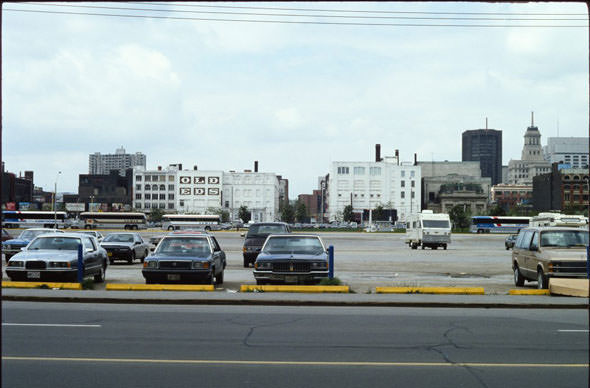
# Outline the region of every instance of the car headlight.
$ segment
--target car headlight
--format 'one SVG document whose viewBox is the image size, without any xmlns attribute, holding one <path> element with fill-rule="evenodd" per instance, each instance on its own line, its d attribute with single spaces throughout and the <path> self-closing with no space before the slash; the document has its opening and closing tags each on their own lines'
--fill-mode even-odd
<svg viewBox="0 0 590 388">
<path fill-rule="evenodd" d="M 192 264 L 192 268 L 195 269 L 207 269 L 210 267 L 210 263 L 207 261 L 193 261 Z"/>
<path fill-rule="evenodd" d="M 262 262 L 257 261 L 254 265 L 255 269 L 262 270 L 272 270 L 272 262 L 266 262 L 262 261 Z"/>
<path fill-rule="evenodd" d="M 311 269 L 314 270 L 326 270 L 328 267 L 328 263 L 323 261 L 321 262 L 312 262 L 311 265 Z"/>
<path fill-rule="evenodd" d="M 8 262 L 8 267 L 24 267 L 24 261 L 14 261 L 12 260 Z"/>
<path fill-rule="evenodd" d="M 71 263 L 69 262 L 49 262 L 48 268 L 71 268 Z"/>
<path fill-rule="evenodd" d="M 145 261 L 144 262 L 144 268 L 156 269 L 158 266 L 158 262 L 153 260 L 147 260 Z"/>
</svg>

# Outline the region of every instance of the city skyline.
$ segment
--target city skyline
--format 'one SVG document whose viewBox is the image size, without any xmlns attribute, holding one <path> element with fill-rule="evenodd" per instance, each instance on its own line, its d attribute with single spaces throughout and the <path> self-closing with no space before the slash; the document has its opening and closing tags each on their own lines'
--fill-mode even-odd
<svg viewBox="0 0 590 388">
<path fill-rule="evenodd" d="M 421 27 L 305 24 L 294 15 L 284 19 L 300 24 L 231 22 L 147 18 L 143 11 L 82 8 L 64 5 L 3 4 L 3 159 L 9 172 L 35 171 L 35 184 L 50 192 L 58 178 L 58 192 L 77 192 L 78 176 L 87 172 L 89 153 L 111 153 L 118 147 L 146 154 L 148 169 L 179 163 L 205 170 L 244 171 L 258 159 L 261 172 L 272 172 L 289 179 L 291 197 L 317 189 L 317 177 L 327 174 L 333 161 L 372 161 L 372 144 L 381 143 L 383 156 L 391 156 L 399 148 L 401 161 L 412 161 L 415 153 L 420 161 L 461 160 L 461 132 L 488 127 L 503 131 L 502 166 L 519 157 L 532 110 L 545 146 L 549 137 L 579 137 L 588 135 L 588 28 L 444 27 L 432 25 L 446 23 L 439 12 L 454 12 L 447 17 L 469 18 L 468 12 L 487 13 L 482 18 L 493 19 L 492 13 L 511 13 L 499 19 L 556 19 L 555 14 L 580 14 L 578 24 L 588 24 L 585 4 L 374 3 L 272 3 L 284 13 L 299 14 L 331 10 L 391 12 L 369 14 L 376 17 L 401 17 L 393 12 L 422 12 L 433 20 L 353 19 L 365 23 L 419 23 Z M 194 3 L 150 5 L 135 3 L 125 7 L 166 9 L 157 16 L 188 17 L 171 11 L 198 11 Z M 239 2 L 206 10 L 244 12 Z M 88 13 L 130 13 L 139 18 L 103 17 Z M 87 13 L 86 15 L 20 12 L 44 9 L 50 11 Z M 269 8 L 269 3 L 247 3 L 249 7 Z M 250 13 L 280 12 L 253 8 Z M 350 20 L 332 17 L 334 23 Z M 189 17 L 213 18 L 191 13 Z M 98 8 L 107 3 L 91 3 Z"/>
</svg>

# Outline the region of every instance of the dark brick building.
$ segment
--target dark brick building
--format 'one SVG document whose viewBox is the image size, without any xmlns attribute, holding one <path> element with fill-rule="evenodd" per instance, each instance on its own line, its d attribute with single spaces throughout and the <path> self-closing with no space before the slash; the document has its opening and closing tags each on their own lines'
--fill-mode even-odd
<svg viewBox="0 0 590 388">
<path fill-rule="evenodd" d="M 79 184 L 78 193 L 79 201 L 85 203 L 98 203 L 100 210 L 105 211 L 120 210 L 119 205 L 131 207 L 132 199 L 132 178 L 133 176 L 132 169 L 127 169 L 124 176 L 120 176 L 118 170 L 112 170 L 109 175 L 105 175 L 83 174 L 79 175 Z"/>
<path fill-rule="evenodd" d="M 490 129 L 465 130 L 462 135 L 462 161 L 480 161 L 481 177 L 491 177 L 493 186 L 502 182 L 502 130 Z"/>
<path fill-rule="evenodd" d="M 25 171 L 25 177 L 18 177 L 13 173 L 5 172 L 3 167 L 2 172 L 2 208 L 12 208 L 18 210 L 18 202 L 24 202 L 31 203 L 33 200 L 34 187 L 33 178 L 33 171 Z"/>
<path fill-rule="evenodd" d="M 588 183 L 589 175 L 587 169 L 580 169 L 562 168 L 558 163 L 553 163 L 551 173 L 537 176 L 533 178 L 533 205 L 535 210 L 539 211 L 562 210 L 570 208 L 584 208 L 588 206 L 589 199 Z"/>
</svg>

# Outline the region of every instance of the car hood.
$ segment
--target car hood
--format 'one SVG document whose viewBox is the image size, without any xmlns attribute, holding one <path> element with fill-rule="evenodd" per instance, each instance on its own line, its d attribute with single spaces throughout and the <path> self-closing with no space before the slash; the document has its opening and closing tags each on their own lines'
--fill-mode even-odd
<svg viewBox="0 0 590 388">
<path fill-rule="evenodd" d="M 77 258 L 77 251 L 73 251 L 47 250 L 31 250 L 29 251 L 24 251 L 20 252 L 13 256 L 10 260 L 48 260 L 57 261 L 64 260 L 69 261 Z"/>
<path fill-rule="evenodd" d="M 577 261 L 582 260 L 586 261 L 586 248 L 573 248 L 551 249 L 546 248 L 542 250 L 542 255 L 545 259 L 549 260 L 562 261 Z"/>
<path fill-rule="evenodd" d="M 156 255 L 152 255 L 148 256 L 148 259 L 163 260 L 184 261 L 182 260 L 191 261 L 200 260 L 204 261 L 211 260 L 211 256 L 210 255 L 206 256 L 176 256 L 170 255 L 154 254 Z"/>
<path fill-rule="evenodd" d="M 310 261 L 327 260 L 327 254 L 324 253 L 316 255 L 308 254 L 272 254 L 262 253 L 258 255 L 257 260 L 293 260 L 304 261 L 308 260 Z"/>
<path fill-rule="evenodd" d="M 104 248 L 119 248 L 124 247 L 131 248 L 133 245 L 133 243 L 117 242 L 104 242 L 99 245 Z"/>
<path fill-rule="evenodd" d="M 32 240 L 15 239 L 11 239 L 2 242 L 3 245 L 20 245 L 25 246 Z"/>
</svg>

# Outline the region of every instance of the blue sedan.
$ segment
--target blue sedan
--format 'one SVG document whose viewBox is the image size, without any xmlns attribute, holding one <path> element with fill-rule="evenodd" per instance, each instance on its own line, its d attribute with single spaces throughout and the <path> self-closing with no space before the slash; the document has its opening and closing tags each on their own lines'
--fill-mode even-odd
<svg viewBox="0 0 590 388">
<path fill-rule="evenodd" d="M 271 282 L 294 283 L 316 283 L 329 276 L 328 269 L 328 256 L 326 248 L 320 237 L 316 235 L 290 234 L 292 235 L 272 235 L 268 236 L 261 251 L 256 260 L 254 268 L 254 274 L 257 284 L 263 284 Z"/>
</svg>

